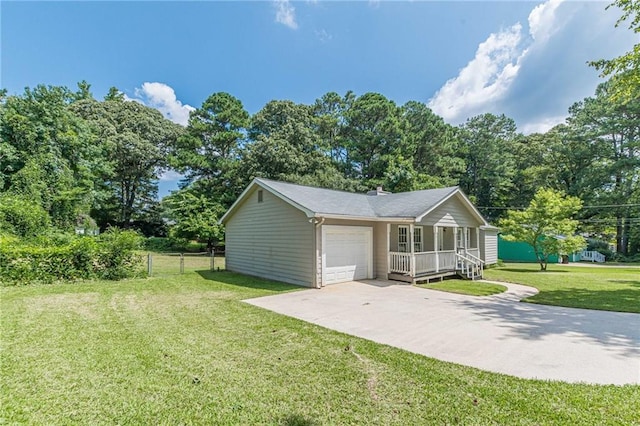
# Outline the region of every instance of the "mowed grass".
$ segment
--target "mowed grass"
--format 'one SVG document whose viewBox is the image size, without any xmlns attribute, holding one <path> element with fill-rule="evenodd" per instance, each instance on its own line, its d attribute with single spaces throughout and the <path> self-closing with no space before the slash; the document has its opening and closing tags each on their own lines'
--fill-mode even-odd
<svg viewBox="0 0 640 426">
<path fill-rule="evenodd" d="M 547 271 L 540 271 L 538 264 L 507 264 L 501 267 L 485 270 L 483 275 L 485 279 L 528 285 L 536 288 L 541 292 L 536 295 L 524 300 L 531 303 L 600 310 L 640 313 L 640 267 L 603 267 L 571 266 L 550 264 Z"/>
<path fill-rule="evenodd" d="M 277 425 L 372 424 L 422 425 L 429 424 L 586 424 L 639 424 L 640 386 L 603 386 L 518 379 L 439 361 L 335 332 L 243 303 L 242 299 L 300 290 L 294 286 L 223 272 L 197 271 L 184 274 L 118 282 L 96 282 L 1 288 L 1 385 L 0 424 L 54 425 L 59 424 L 118 424 L 137 425 L 212 424 L 229 425 L 272 424 Z"/>
<path fill-rule="evenodd" d="M 423 288 L 443 291 L 453 293 L 476 296 L 487 296 L 501 293 L 507 290 L 506 287 L 498 284 L 458 279 L 450 279 L 439 282 L 418 284 L 417 286 Z"/>
</svg>

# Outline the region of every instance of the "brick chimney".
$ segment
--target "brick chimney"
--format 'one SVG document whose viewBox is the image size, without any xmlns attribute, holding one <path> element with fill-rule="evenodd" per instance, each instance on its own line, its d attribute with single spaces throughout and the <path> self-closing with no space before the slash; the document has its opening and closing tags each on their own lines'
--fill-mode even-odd
<svg viewBox="0 0 640 426">
<path fill-rule="evenodd" d="M 372 196 L 377 196 L 391 194 L 391 192 L 385 191 L 384 191 L 382 186 L 377 186 L 376 190 L 372 190 L 367 192 L 367 195 Z"/>
</svg>

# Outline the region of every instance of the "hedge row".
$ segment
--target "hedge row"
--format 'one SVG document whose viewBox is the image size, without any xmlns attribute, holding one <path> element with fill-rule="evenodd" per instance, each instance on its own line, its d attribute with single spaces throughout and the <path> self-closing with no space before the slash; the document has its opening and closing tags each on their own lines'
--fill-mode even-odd
<svg viewBox="0 0 640 426">
<path fill-rule="evenodd" d="M 0 283 L 11 284 L 48 283 L 61 280 L 100 279 L 115 280 L 143 275 L 143 266 L 141 257 L 135 253 L 140 246 L 140 237 L 134 232 L 113 229 L 97 237 L 79 237 L 66 244 L 61 245 L 45 246 L 25 243 L 14 238 L 3 238 L 0 247 Z"/>
</svg>

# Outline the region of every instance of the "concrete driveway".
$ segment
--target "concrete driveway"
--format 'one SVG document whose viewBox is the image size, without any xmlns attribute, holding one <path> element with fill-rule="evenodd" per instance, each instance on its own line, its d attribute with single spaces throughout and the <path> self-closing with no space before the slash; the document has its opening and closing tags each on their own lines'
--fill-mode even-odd
<svg viewBox="0 0 640 426">
<path fill-rule="evenodd" d="M 508 291 L 500 295 L 485 297 L 464 296 L 384 281 L 363 281 L 332 285 L 319 290 L 313 289 L 247 300 L 251 304 L 335 330 L 438 359 L 520 377 L 605 384 L 640 384 L 640 314 L 617 313 L 519 303 L 520 299 L 535 294 L 538 290 L 525 286 L 506 284 Z"/>
</svg>

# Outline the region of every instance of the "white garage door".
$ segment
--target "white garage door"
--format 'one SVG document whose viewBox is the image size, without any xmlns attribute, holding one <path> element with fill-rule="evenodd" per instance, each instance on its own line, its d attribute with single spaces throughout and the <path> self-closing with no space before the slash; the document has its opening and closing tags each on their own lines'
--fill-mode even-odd
<svg viewBox="0 0 640 426">
<path fill-rule="evenodd" d="M 373 277 L 372 270 L 372 227 L 336 226 L 322 226 L 322 281 L 323 285 Z"/>
</svg>

